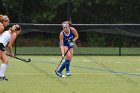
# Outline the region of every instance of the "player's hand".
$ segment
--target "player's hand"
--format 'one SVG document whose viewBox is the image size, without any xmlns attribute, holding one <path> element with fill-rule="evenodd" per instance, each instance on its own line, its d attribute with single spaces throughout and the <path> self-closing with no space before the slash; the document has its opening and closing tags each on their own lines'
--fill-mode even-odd
<svg viewBox="0 0 140 93">
<path fill-rule="evenodd" d="M 68 44 L 70 48 L 74 48 L 75 43 L 73 42 L 75 41 L 69 40 L 68 39 Z"/>
<path fill-rule="evenodd" d="M 64 59 L 64 55 L 62 55 L 62 59 Z"/>
<path fill-rule="evenodd" d="M 12 57 L 14 57 L 16 56 L 12 53 L 10 53 L 8 54 Z"/>
</svg>

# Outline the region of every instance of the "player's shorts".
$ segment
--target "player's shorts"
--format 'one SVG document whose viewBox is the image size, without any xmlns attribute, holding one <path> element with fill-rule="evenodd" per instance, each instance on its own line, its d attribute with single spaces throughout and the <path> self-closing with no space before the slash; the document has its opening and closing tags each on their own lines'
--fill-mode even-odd
<svg viewBox="0 0 140 93">
<path fill-rule="evenodd" d="M 5 51 L 5 47 L 2 42 L 1 44 L 0 42 L 0 49 L 1 51 Z"/>
<path fill-rule="evenodd" d="M 64 43 L 64 46 L 68 47 L 70 46 L 66 43 Z M 59 48 L 60 46 L 60 41 L 59 43 Z M 75 47 L 70 47 L 73 48 Z"/>
<path fill-rule="evenodd" d="M 64 44 L 64 46 L 72 48 L 75 48 L 73 47 L 75 46 L 71 47 L 67 44 Z"/>
</svg>

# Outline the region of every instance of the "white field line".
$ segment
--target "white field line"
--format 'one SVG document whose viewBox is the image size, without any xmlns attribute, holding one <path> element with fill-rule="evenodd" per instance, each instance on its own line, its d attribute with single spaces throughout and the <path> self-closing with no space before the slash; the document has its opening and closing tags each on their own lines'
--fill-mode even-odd
<svg viewBox="0 0 140 93">
<path fill-rule="evenodd" d="M 59 59 L 53 57 L 49 59 L 52 61 L 55 61 Z"/>
<path fill-rule="evenodd" d="M 140 70 L 140 68 L 138 69 L 134 69 L 136 70 Z"/>
<path fill-rule="evenodd" d="M 88 62 L 93 60 L 84 59 L 86 60 L 81 60 L 84 61 L 88 61 Z"/>
<path fill-rule="evenodd" d="M 111 74 L 123 74 L 121 73 L 72 73 L 70 74 L 81 75 L 88 75 L 101 74 L 108 74 L 106 75 Z M 27 74 L 25 75 L 32 74 L 45 74 L 43 73 L 6 73 L 9 74 L 17 74 L 22 75 Z M 45 72 L 48 74 L 56 74 L 54 73 L 49 73 Z M 140 73 L 131 73 L 134 74 L 140 74 Z M 65 74 L 65 73 L 64 72 L 64 74 Z"/>
<path fill-rule="evenodd" d="M 117 63 L 123 63 L 121 62 L 114 62 Z"/>
</svg>

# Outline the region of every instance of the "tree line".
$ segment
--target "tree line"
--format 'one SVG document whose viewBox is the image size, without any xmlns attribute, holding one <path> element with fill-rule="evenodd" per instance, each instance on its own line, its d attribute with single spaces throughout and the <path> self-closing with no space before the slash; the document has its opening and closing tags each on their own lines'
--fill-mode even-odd
<svg viewBox="0 0 140 93">
<path fill-rule="evenodd" d="M 140 23 L 140 11 L 139 13 L 140 7 L 140 0 L 0 0 L 0 14 L 4 14 L 9 16 L 11 23 L 29 23 L 54 24 L 54 23 L 58 24 L 66 20 L 70 20 L 75 24 L 111 24 L 132 23 Z M 119 38 L 119 36 L 109 35 L 102 35 L 94 33 L 83 33 L 85 34 L 79 33 L 80 35 L 80 39 L 79 46 L 104 46 L 108 47 L 109 46 L 113 47 L 118 46 L 130 46 L 134 45 L 135 46 L 140 46 L 139 42 L 139 38 L 131 38 L 125 37 Z M 53 45 L 49 43 L 50 39 L 49 37 L 48 41 L 43 42 L 39 45 Z M 42 38 L 41 37 L 37 38 L 36 36 L 37 40 L 34 40 L 35 44 L 36 44 L 41 41 L 37 41 Z M 28 39 L 26 42 L 25 38 L 23 42 L 28 43 Z M 55 38 L 55 35 L 52 35 L 52 38 Z M 57 46 L 57 44 L 53 46 Z M 135 42 L 135 44 L 132 43 Z"/>
<path fill-rule="evenodd" d="M 69 13 L 70 18 L 68 19 L 71 19 L 73 23 L 92 24 L 97 23 L 95 24 L 116 23 L 140 23 L 140 14 L 139 9 L 140 11 L 140 0 L 0 0 L 0 14 L 4 14 L 8 15 L 13 23 L 15 22 L 32 23 L 60 23 L 65 20 L 67 20 L 67 14 Z M 69 7 L 69 11 L 68 9 Z"/>
</svg>

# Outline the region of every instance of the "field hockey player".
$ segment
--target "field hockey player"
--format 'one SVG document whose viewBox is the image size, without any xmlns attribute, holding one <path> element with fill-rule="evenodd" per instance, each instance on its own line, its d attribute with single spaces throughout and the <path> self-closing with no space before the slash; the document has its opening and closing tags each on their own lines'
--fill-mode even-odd
<svg viewBox="0 0 140 93">
<path fill-rule="evenodd" d="M 62 23 L 63 31 L 61 31 L 59 36 L 60 44 L 60 48 L 62 56 L 63 59 L 65 54 L 66 53 L 66 56 L 65 61 L 61 64 L 59 68 L 56 72 L 56 76 L 57 75 L 60 77 L 64 76 L 62 73 L 62 72 L 66 67 L 66 74 L 67 76 L 71 76 L 70 69 L 70 62 L 72 61 L 73 53 L 74 43 L 78 38 L 79 36 L 75 28 L 70 26 L 71 25 L 69 21 L 65 21 Z M 68 53 L 67 51 L 67 54 L 66 51 L 69 49 Z"/>
<path fill-rule="evenodd" d="M 17 36 L 18 35 L 19 35 L 21 31 L 21 27 L 18 25 L 14 25 L 7 31 L 5 31 L 1 34 L 0 39 L 0 58 L 2 62 L 1 66 L 0 67 L 0 78 L 1 80 L 5 80 L 8 81 L 8 80 L 5 76 L 5 74 L 6 68 L 8 64 L 8 60 L 6 54 L 5 48 L 8 43 L 9 55 L 12 57 L 14 57 L 14 55 L 12 51 L 12 46 Z"/>
</svg>

